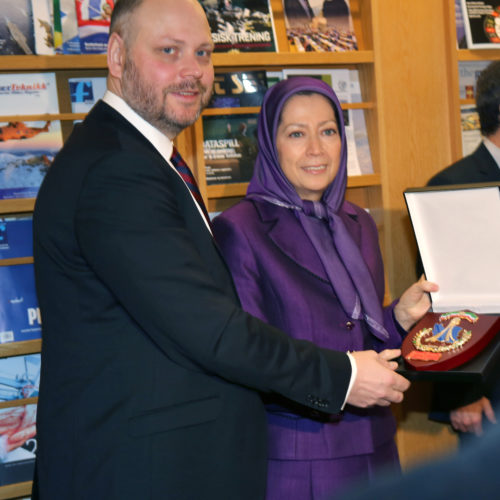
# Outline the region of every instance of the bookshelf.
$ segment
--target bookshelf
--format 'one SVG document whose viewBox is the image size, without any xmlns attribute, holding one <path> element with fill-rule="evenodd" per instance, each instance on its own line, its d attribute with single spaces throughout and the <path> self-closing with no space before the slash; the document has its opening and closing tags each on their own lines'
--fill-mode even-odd
<svg viewBox="0 0 500 500">
<path fill-rule="evenodd" d="M 268 53 L 214 54 L 213 60 L 216 71 L 223 72 L 264 69 L 275 70 L 286 68 L 358 68 L 363 101 L 345 106 L 364 110 L 368 133 L 374 173 L 348 178 L 348 199 L 370 210 L 378 224 L 385 261 L 388 287 L 387 300 L 397 297 L 415 278 L 416 249 L 402 193 L 408 187 L 424 185 L 433 174 L 461 157 L 460 104 L 471 104 L 460 100 L 458 89 L 458 61 L 500 59 L 500 50 L 457 50 L 455 33 L 454 0 L 421 0 L 417 2 L 402 2 L 398 0 L 349 0 L 359 51 L 339 53 L 290 53 L 287 49 L 281 0 L 271 0 L 280 52 Z M 0 116 L 0 122 L 13 119 L 34 120 L 59 119 L 64 123 L 63 134 L 67 137 L 73 120 L 83 117 L 70 112 L 67 78 L 71 76 L 102 76 L 106 74 L 106 58 L 101 55 L 60 56 L 0 56 L 0 72 L 37 72 L 48 71 L 56 73 L 61 113 L 56 115 Z M 427 421 L 429 391 L 425 384 L 416 384 L 409 392 L 405 403 L 394 410 L 399 422 L 398 443 L 404 466 L 454 447 L 455 439 L 444 426 Z M 246 183 L 206 186 L 200 121 L 177 137 L 177 146 L 186 160 L 193 168 L 209 210 L 218 211 L 230 206 L 245 194 Z M 0 200 L 0 214 L 24 213 L 33 211 L 34 199 Z M 0 345 L 0 357 L 40 351 L 40 340 L 19 345 Z M 0 487 L 0 500 L 28 495 L 31 487 L 30 482 Z M 20 262 L 5 261 L 2 265 L 12 265 Z"/>
</svg>

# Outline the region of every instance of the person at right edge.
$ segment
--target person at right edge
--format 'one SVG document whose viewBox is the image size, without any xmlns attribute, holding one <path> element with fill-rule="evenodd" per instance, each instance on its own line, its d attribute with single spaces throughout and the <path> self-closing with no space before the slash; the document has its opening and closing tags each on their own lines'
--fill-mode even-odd
<svg viewBox="0 0 500 500">
<path fill-rule="evenodd" d="M 492 182 L 500 182 L 500 61 L 494 61 L 483 70 L 478 77 L 476 89 L 476 103 L 483 140 L 474 152 L 441 171 L 431 178 L 426 185 L 431 186 Z M 438 383 L 434 387 L 430 417 L 434 420 L 449 422 L 458 433 L 461 445 L 465 443 L 473 436 L 482 436 L 484 424 L 496 423 L 496 417 L 493 408 L 500 403 L 500 368 L 498 364 L 483 384 Z"/>
</svg>

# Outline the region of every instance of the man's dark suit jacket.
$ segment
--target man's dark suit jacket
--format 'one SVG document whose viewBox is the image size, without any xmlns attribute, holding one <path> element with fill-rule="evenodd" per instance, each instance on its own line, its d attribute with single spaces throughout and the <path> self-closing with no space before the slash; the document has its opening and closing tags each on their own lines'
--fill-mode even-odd
<svg viewBox="0 0 500 500">
<path fill-rule="evenodd" d="M 231 276 L 184 182 L 143 135 L 108 104 L 99 101 L 83 123 L 77 126 L 48 172 L 37 198 L 34 216 L 34 253 L 37 290 L 43 319 L 42 367 L 38 413 L 37 493 L 42 500 L 83 499 L 257 500 L 264 497 L 267 450 L 265 413 L 258 391 L 280 393 L 314 412 L 336 413 L 341 407 L 350 376 L 350 364 L 345 354 L 319 349 L 307 342 L 291 340 L 286 334 L 241 311 Z"/>
<path fill-rule="evenodd" d="M 465 157 L 433 176 L 428 182 L 428 186 L 442 186 L 447 185 L 492 182 L 500 182 L 500 169 L 484 144 L 482 142 L 473 153 Z M 437 420 L 448 420 L 448 411 L 473 402 L 485 395 L 492 399 L 493 403 L 500 403 L 500 366 L 490 376 L 485 385 L 463 384 L 437 384 L 433 397 L 431 417 Z"/>
</svg>

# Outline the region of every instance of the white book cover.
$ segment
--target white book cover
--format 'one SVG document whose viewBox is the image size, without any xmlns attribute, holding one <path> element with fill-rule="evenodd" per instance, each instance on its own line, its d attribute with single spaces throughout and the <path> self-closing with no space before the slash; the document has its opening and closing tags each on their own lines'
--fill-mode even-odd
<svg viewBox="0 0 500 500">
<path fill-rule="evenodd" d="M 51 10 L 50 6 L 53 3 L 49 0 L 32 0 L 33 20 L 33 25 L 35 41 L 35 46 L 36 54 L 41 55 L 52 55 L 55 53 L 54 46 L 53 21 L 51 17 Z"/>
</svg>

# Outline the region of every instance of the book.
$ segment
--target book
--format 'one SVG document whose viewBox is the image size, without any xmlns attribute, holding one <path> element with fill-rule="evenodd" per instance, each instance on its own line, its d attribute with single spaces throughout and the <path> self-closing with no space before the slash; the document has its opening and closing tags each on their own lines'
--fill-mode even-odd
<svg viewBox="0 0 500 500">
<path fill-rule="evenodd" d="M 215 46 L 215 52 L 263 52 L 276 51 L 276 40 L 272 10 L 270 6 L 270 0 L 199 0 L 206 13 Z"/>
<path fill-rule="evenodd" d="M 461 0 L 467 48 L 472 49 L 496 49 L 500 48 L 500 0 Z"/>
<path fill-rule="evenodd" d="M 101 54 L 106 53 L 109 34 L 109 30 L 111 15 L 114 5 L 114 0 L 75 0 L 76 10 L 76 15 L 80 45 L 80 51 L 84 54 Z"/>
<path fill-rule="evenodd" d="M 2 285 L 0 291 L 0 344 L 41 338 L 41 319 L 35 289 L 33 264 L 19 264 L 21 265 L 0 266 L 0 281 Z"/>
<path fill-rule="evenodd" d="M 35 53 L 35 44 L 33 26 L 33 15 L 32 11 L 31 0 L 0 0 L 0 7 L 1 11 L 0 20 L 0 55 L 29 55 Z"/>
<path fill-rule="evenodd" d="M 354 32 L 350 7 L 348 0 L 283 0 L 283 7 L 287 37 L 289 44 L 289 51 L 294 52 L 323 51 L 344 51 L 357 50 L 357 40 Z"/>
<path fill-rule="evenodd" d="M 214 92 L 208 106 L 214 108 L 239 107 L 256 107 L 261 106 L 264 95 L 267 90 L 267 79 L 265 71 L 247 71 L 244 72 L 216 73 L 214 81 Z"/>
<path fill-rule="evenodd" d="M 0 486 L 33 480 L 35 459 L 37 446 L 36 433 L 36 412 L 37 408 L 36 404 L 31 404 L 27 405 L 0 409 Z"/>
<path fill-rule="evenodd" d="M 0 402 L 19 400 L 38 396 L 39 390 L 40 369 L 41 357 L 39 353 L 26 355 L 9 357 L 0 359 Z"/>
<path fill-rule="evenodd" d="M 33 23 L 33 27 L 35 43 L 35 50 L 37 55 L 54 55 L 54 38 L 53 29 L 52 8 L 52 4 L 51 0 L 32 0 Z"/>
<path fill-rule="evenodd" d="M 0 218 L 0 259 L 7 259 L 32 256 L 33 252 L 32 219 L 32 215 L 28 214 L 21 214 L 17 215 L 7 215 Z"/>
<path fill-rule="evenodd" d="M 203 125 L 204 153 L 207 185 L 233 183 L 248 182 L 252 176 L 253 168 L 257 153 L 257 124 L 258 114 L 238 114 L 219 116 L 202 116 Z"/>
<path fill-rule="evenodd" d="M 69 78 L 68 80 L 72 112 L 75 113 L 85 113 L 89 112 L 96 102 L 103 97 L 106 90 L 106 77 L 76 77 L 74 78 Z"/>
<path fill-rule="evenodd" d="M 62 146 L 63 142 L 60 121 L 21 121 L 0 122 L 0 199 L 35 197 L 44 176 L 51 163 L 52 159 Z M 55 75 L 51 73 L 24 73 L 14 74 L 2 73 L 0 77 L 0 107 L 5 115 L 34 114 L 55 114 L 59 112 Z"/>
</svg>

